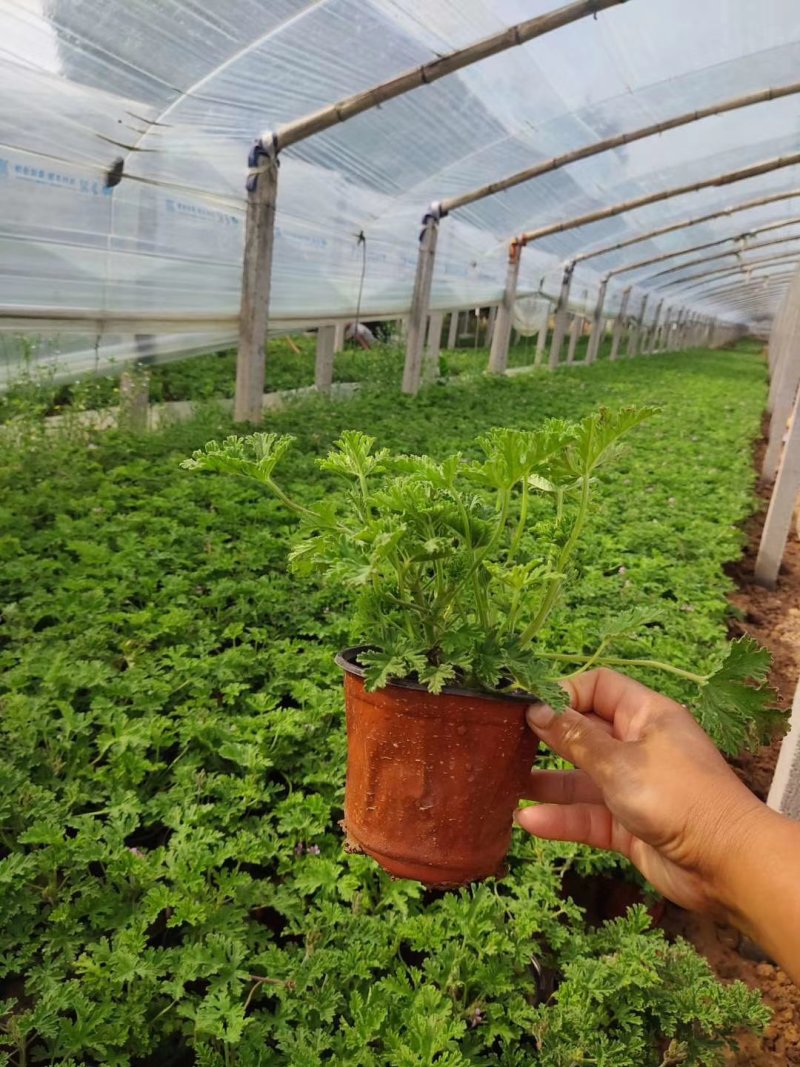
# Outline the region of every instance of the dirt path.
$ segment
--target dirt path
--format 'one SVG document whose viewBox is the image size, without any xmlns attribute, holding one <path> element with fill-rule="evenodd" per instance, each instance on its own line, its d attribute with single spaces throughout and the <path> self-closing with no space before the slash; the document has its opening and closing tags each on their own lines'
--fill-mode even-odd
<svg viewBox="0 0 800 1067">
<path fill-rule="evenodd" d="M 773 1020 L 763 1038 L 746 1038 L 738 1052 L 729 1055 L 726 1062 L 732 1067 L 783 1067 L 800 1064 L 800 991 L 780 969 L 763 960 L 748 959 L 743 955 L 738 932 L 708 919 L 692 915 L 670 906 L 664 924 L 669 931 L 687 937 L 709 961 L 722 979 L 739 979 L 762 991 L 766 1002 L 773 1012 Z M 753 569 L 769 496 L 769 490 L 759 490 L 763 508 L 747 524 L 748 543 L 743 558 L 728 570 L 739 588 L 729 599 L 743 616 L 730 622 L 731 637 L 749 633 L 773 653 L 772 683 L 780 694 L 782 704 L 790 708 L 800 672 L 800 543 L 792 533 L 775 591 L 767 591 L 753 582 Z M 780 739 L 733 762 L 737 772 L 762 799 L 766 799 L 780 746 Z M 762 441 L 756 450 L 754 461 L 759 471 L 765 445 Z"/>
</svg>

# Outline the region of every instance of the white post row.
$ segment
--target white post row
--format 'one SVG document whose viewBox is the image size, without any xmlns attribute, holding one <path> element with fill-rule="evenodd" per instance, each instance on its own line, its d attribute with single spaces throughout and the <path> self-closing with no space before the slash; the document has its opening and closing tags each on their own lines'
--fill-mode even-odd
<svg viewBox="0 0 800 1067">
<path fill-rule="evenodd" d="M 337 326 L 331 324 L 318 326 L 317 333 L 315 368 L 315 389 L 322 394 L 329 394 L 332 387 Z"/>
<path fill-rule="evenodd" d="M 549 366 L 551 370 L 556 368 L 560 363 L 561 351 L 567 328 L 569 313 L 568 307 L 572 278 L 575 266 L 574 262 L 570 262 L 566 266 L 563 273 L 560 291 L 555 313 L 554 329 L 549 358 Z"/>
<path fill-rule="evenodd" d="M 489 373 L 502 374 L 506 371 L 514 305 L 516 297 L 519 275 L 522 245 L 514 241 L 510 244 L 505 289 L 496 317 L 488 367 Z"/>
<path fill-rule="evenodd" d="M 626 318 L 631 292 L 631 288 L 629 285 L 623 292 L 617 317 L 614 324 L 610 360 L 615 361 L 618 359 L 620 347 L 624 330 L 626 326 Z"/>
<path fill-rule="evenodd" d="M 603 313 L 608 282 L 608 278 L 604 277 L 601 282 L 592 321 L 591 332 L 586 358 L 586 363 L 591 364 L 596 361 L 605 328 Z"/>
<path fill-rule="evenodd" d="M 419 250 L 411 306 L 408 318 L 405 364 L 402 385 L 402 392 L 408 395 L 416 395 L 419 390 L 422 373 L 422 360 L 425 337 L 425 330 L 427 326 L 440 215 L 439 205 L 432 205 L 424 217 L 419 242 Z"/>
</svg>

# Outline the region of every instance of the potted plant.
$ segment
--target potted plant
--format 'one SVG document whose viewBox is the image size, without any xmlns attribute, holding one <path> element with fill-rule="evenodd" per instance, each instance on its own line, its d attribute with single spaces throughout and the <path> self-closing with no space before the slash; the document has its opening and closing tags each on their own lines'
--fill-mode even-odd
<svg viewBox="0 0 800 1067">
<path fill-rule="evenodd" d="M 552 418 L 535 430 L 495 429 L 475 441 L 480 458 L 399 455 L 375 449 L 373 439 L 358 431 L 346 431 L 319 466 L 342 481 L 341 491 L 309 507 L 290 498 L 277 481 L 275 471 L 293 438 L 266 433 L 211 442 L 182 464 L 188 469 L 225 472 L 257 480 L 298 516 L 301 529 L 289 559 L 297 573 L 317 575 L 350 591 L 355 646 L 336 657 L 344 672 L 348 752 L 344 824 L 348 847 L 369 853 L 391 874 L 447 888 L 499 874 L 510 842 L 513 809 L 525 794 L 537 743 L 525 723 L 525 705 L 540 699 L 562 709 L 567 698 L 557 679 L 568 663 L 578 672 L 599 664 L 643 663 L 608 655 L 613 642 L 644 625 L 641 612 L 608 622 L 599 646 L 589 654 L 544 651 L 538 639 L 574 574 L 574 553 L 590 516 L 597 469 L 614 454 L 622 437 L 653 414 L 653 408 L 624 408 L 616 411 L 600 410 L 576 422 Z M 769 660 L 748 638 L 734 644 L 714 675 L 695 675 L 663 663 L 652 664 L 698 682 L 708 707 L 755 711 L 768 703 L 770 695 L 744 685 L 748 677 L 763 681 Z"/>
</svg>

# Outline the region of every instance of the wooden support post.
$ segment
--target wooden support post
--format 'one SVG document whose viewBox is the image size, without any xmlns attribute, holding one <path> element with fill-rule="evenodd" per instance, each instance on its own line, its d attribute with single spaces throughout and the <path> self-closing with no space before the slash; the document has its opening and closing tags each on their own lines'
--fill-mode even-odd
<svg viewBox="0 0 800 1067">
<path fill-rule="evenodd" d="M 458 335 L 459 313 L 456 309 L 450 313 L 449 327 L 447 343 L 447 348 L 452 350 L 456 347 Z"/>
<path fill-rule="evenodd" d="M 779 571 L 789 534 L 800 485 L 800 394 L 798 394 L 793 409 L 791 426 L 784 447 L 761 538 L 755 569 L 755 581 L 770 589 L 776 586 Z"/>
<path fill-rule="evenodd" d="M 142 433 L 147 431 L 149 422 L 149 373 L 142 371 L 124 371 L 121 375 L 119 385 L 119 402 L 118 425 L 121 430 L 132 433 Z"/>
<path fill-rule="evenodd" d="M 265 367 L 275 227 L 275 215 L 278 186 L 278 161 L 276 153 L 269 154 L 258 148 L 251 153 L 250 164 L 264 168 L 259 173 L 252 175 L 249 182 L 246 222 L 244 256 L 234 410 L 235 422 L 261 422 L 265 377 Z"/>
<path fill-rule="evenodd" d="M 599 287 L 597 302 L 594 311 L 592 322 L 591 334 L 586 357 L 586 362 L 590 364 L 596 361 L 605 328 L 605 322 L 603 314 L 605 299 L 608 283 L 608 278 L 603 278 Z"/>
<path fill-rule="evenodd" d="M 630 358 L 635 358 L 639 353 L 642 332 L 644 328 L 644 320 L 649 294 L 645 294 L 643 298 L 638 317 L 633 324 L 628 338 L 627 355 Z"/>
<path fill-rule="evenodd" d="M 626 323 L 627 310 L 630 299 L 631 291 L 631 287 L 627 287 L 623 292 L 617 317 L 614 324 L 610 360 L 615 361 L 618 359 L 620 346 Z"/>
<path fill-rule="evenodd" d="M 505 288 L 502 301 L 498 308 L 488 367 L 488 372 L 494 374 L 505 374 L 508 362 L 508 351 L 512 325 L 513 309 L 516 298 L 522 248 L 515 240 L 510 244 Z"/>
<path fill-rule="evenodd" d="M 423 218 L 423 227 L 420 237 L 416 274 L 408 323 L 405 364 L 402 386 L 403 393 L 414 396 L 418 392 L 421 378 L 423 349 L 429 309 L 438 234 L 439 214 L 437 205 L 433 205 Z"/>
<path fill-rule="evenodd" d="M 551 346 L 549 361 L 549 366 L 551 370 L 556 368 L 559 364 L 561 356 L 561 351 L 568 324 L 569 310 L 568 305 L 572 279 L 575 263 L 570 261 L 564 269 L 558 301 L 556 307 L 553 336 Z"/>
<path fill-rule="evenodd" d="M 440 360 L 441 340 L 444 318 L 444 312 L 435 311 L 430 314 L 426 347 L 423 368 L 423 380 L 427 385 L 438 378 L 440 370 Z"/>
<path fill-rule="evenodd" d="M 318 327 L 317 334 L 315 369 L 315 387 L 318 392 L 329 395 L 332 385 L 335 353 L 336 325 L 325 325 Z"/>
<path fill-rule="evenodd" d="M 344 322 L 335 324 L 334 329 L 334 352 L 337 353 L 344 349 L 345 341 L 345 333 L 346 325 Z M 398 321 L 402 324 L 403 320 L 402 319 Z"/>
<path fill-rule="evenodd" d="M 575 315 L 571 324 L 570 330 L 569 343 L 566 363 L 571 364 L 575 363 L 575 358 L 578 340 L 582 336 L 584 323 L 584 317 Z"/>
</svg>

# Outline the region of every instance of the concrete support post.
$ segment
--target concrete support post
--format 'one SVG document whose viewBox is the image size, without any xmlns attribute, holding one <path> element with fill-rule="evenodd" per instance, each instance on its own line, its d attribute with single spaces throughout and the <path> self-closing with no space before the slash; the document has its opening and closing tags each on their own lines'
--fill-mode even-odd
<svg viewBox="0 0 800 1067">
<path fill-rule="evenodd" d="M 775 588 L 779 571 L 789 534 L 800 485 L 800 393 L 795 400 L 790 429 L 784 447 L 761 538 L 755 569 L 755 581 L 768 588 Z"/>
<path fill-rule="evenodd" d="M 575 315 L 570 328 L 569 344 L 567 356 L 567 364 L 574 364 L 575 358 L 578 340 L 582 336 L 585 319 L 581 316 Z"/>
<path fill-rule="evenodd" d="M 143 433 L 147 431 L 149 420 L 149 376 L 148 372 L 138 371 L 134 372 L 124 371 L 120 377 L 119 388 L 119 402 L 118 425 L 121 430 L 133 433 Z"/>
<path fill-rule="evenodd" d="M 670 305 L 665 308 L 663 317 L 657 331 L 654 346 L 654 354 L 659 354 L 665 351 L 671 325 L 672 306 Z"/>
<path fill-rule="evenodd" d="M 335 324 L 334 329 L 334 352 L 337 353 L 344 349 L 345 341 L 345 333 L 346 325 L 344 322 Z M 399 332 L 402 332 L 403 319 L 398 320 L 400 327 Z"/>
<path fill-rule="evenodd" d="M 791 715 L 789 732 L 782 741 L 779 755 L 767 800 L 769 807 L 795 820 L 800 820 L 800 681 L 795 692 Z"/>
<path fill-rule="evenodd" d="M 561 287 L 555 313 L 554 329 L 550 352 L 549 363 L 550 369 L 554 369 L 559 365 L 561 357 L 561 351 L 568 324 L 569 312 L 568 307 L 572 278 L 576 263 L 570 262 L 565 268 L 563 273 Z"/>
<path fill-rule="evenodd" d="M 317 333 L 315 368 L 315 387 L 318 392 L 329 395 L 332 385 L 335 353 L 336 325 L 325 325 L 318 328 Z"/>
<path fill-rule="evenodd" d="M 459 312 L 455 310 L 450 313 L 447 346 L 448 349 L 454 349 L 457 343 L 459 319 Z"/>
<path fill-rule="evenodd" d="M 516 297 L 520 266 L 521 255 L 523 246 L 514 241 L 510 245 L 505 288 L 502 301 L 498 308 L 488 367 L 489 373 L 504 374 L 507 367 L 509 346 L 512 323 L 513 309 Z"/>
<path fill-rule="evenodd" d="M 628 343 L 626 355 L 630 358 L 634 358 L 639 354 L 641 338 L 648 300 L 650 294 L 645 294 L 643 298 L 638 317 L 633 324 L 628 339 Z"/>
<path fill-rule="evenodd" d="M 596 361 L 605 328 L 605 323 L 603 312 L 608 283 L 608 279 L 604 278 L 601 282 L 595 307 L 592 322 L 591 334 L 587 351 L 586 362 L 590 364 Z"/>
<path fill-rule="evenodd" d="M 652 323 L 646 332 L 642 352 L 646 355 L 652 355 L 655 349 L 658 330 L 659 330 L 661 312 L 664 300 L 662 298 L 657 305 Z"/>
<path fill-rule="evenodd" d="M 439 377 L 441 340 L 445 313 L 436 311 L 431 313 L 429 321 L 426 347 L 424 359 L 423 374 L 423 380 L 427 385 Z"/>
<path fill-rule="evenodd" d="M 486 346 L 491 347 L 496 320 L 497 314 L 497 307 L 494 306 L 489 309 L 486 337 Z"/>
<path fill-rule="evenodd" d="M 542 326 L 538 332 L 535 352 L 534 367 L 540 367 L 542 363 L 548 336 L 549 317 L 549 309 Z"/>
<path fill-rule="evenodd" d="M 278 157 L 255 147 L 250 156 L 251 167 L 264 167 L 259 173 L 252 175 L 249 181 L 246 222 L 234 409 L 235 422 L 260 423 L 262 416 L 272 265 L 275 231 L 275 213 L 278 188 Z"/>
<path fill-rule="evenodd" d="M 416 395 L 420 386 L 422 370 L 422 360 L 435 261 L 440 213 L 435 204 L 423 218 L 423 226 L 420 237 L 416 273 L 408 324 L 405 361 L 402 390 L 406 395 Z"/>
<path fill-rule="evenodd" d="M 614 324 L 610 360 L 614 361 L 618 359 L 620 346 L 627 319 L 627 310 L 630 299 L 631 291 L 631 287 L 627 287 L 623 292 L 617 317 Z"/>
<path fill-rule="evenodd" d="M 778 467 L 786 425 L 800 389 L 800 271 L 792 281 L 781 308 L 776 317 L 769 341 L 770 348 L 774 348 L 773 377 L 770 388 L 771 414 L 767 447 L 764 458 L 761 475 L 763 481 L 769 483 L 774 480 Z"/>
</svg>

